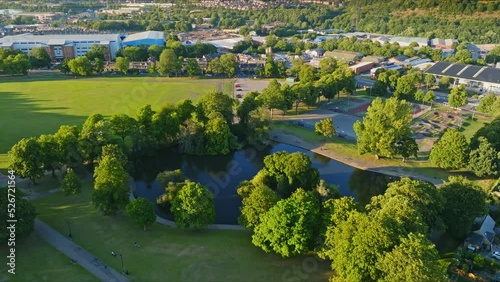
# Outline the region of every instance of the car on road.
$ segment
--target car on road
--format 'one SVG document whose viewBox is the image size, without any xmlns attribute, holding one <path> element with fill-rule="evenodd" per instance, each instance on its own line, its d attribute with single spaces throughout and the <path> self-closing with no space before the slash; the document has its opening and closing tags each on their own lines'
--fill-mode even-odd
<svg viewBox="0 0 500 282">
<path fill-rule="evenodd" d="M 239 88 L 237 88 L 236 91 L 243 91 L 243 89 Z"/>
<path fill-rule="evenodd" d="M 500 260 L 500 252 L 499 251 L 495 251 L 492 256 L 494 258 L 498 260 Z"/>
<path fill-rule="evenodd" d="M 235 84 L 235 87 L 240 87 L 240 84 Z"/>
<path fill-rule="evenodd" d="M 242 98 L 243 97 L 242 94 L 237 94 L 236 97 L 238 98 Z"/>
</svg>

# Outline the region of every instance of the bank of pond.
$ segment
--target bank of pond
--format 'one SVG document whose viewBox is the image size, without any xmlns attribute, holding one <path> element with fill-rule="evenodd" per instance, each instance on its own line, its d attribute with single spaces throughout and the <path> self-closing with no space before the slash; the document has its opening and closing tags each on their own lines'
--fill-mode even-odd
<svg viewBox="0 0 500 282">
<path fill-rule="evenodd" d="M 215 224 L 238 224 L 237 219 L 240 214 L 241 199 L 237 195 L 236 191 L 241 181 L 252 179 L 264 166 L 264 157 L 279 151 L 285 151 L 289 153 L 298 152 L 304 153 L 311 158 L 313 166 L 319 170 L 320 176 L 326 183 L 337 185 L 341 194 L 345 196 L 350 196 L 354 198 L 363 206 L 367 204 L 373 196 L 384 193 L 388 183 L 399 179 L 394 177 L 354 168 L 348 165 L 310 151 L 287 144 L 277 143 L 272 143 L 266 146 L 256 147 L 246 147 L 240 150 L 234 151 L 227 155 L 215 156 L 198 156 L 182 154 L 175 149 L 162 150 L 153 156 L 143 157 L 135 160 L 135 171 L 133 175 L 135 182 L 134 196 L 146 198 L 155 203 L 158 196 L 165 194 L 165 187 L 156 180 L 158 173 L 168 170 L 180 169 L 185 177 L 191 180 L 202 184 L 213 192 L 215 200 L 216 219 Z M 156 213 L 163 218 L 172 219 L 171 215 L 163 211 L 155 205 Z"/>
</svg>

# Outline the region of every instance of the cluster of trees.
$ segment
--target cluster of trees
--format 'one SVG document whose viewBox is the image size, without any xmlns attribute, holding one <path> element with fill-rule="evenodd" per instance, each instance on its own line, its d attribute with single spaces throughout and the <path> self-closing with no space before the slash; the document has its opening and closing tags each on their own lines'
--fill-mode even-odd
<svg viewBox="0 0 500 282">
<path fill-rule="evenodd" d="M 16 246 L 11 243 L 15 243 L 15 239 L 19 239 L 28 235 L 34 230 L 34 223 L 36 216 L 36 211 L 34 206 L 22 191 L 21 189 L 14 189 L 15 191 L 10 190 L 6 187 L 0 187 L 0 208 L 4 211 L 0 215 L 0 227 L 3 231 L 0 234 L 0 242 L 8 244 L 8 249 Z M 18 221 L 15 224 L 15 238 L 11 238 L 11 230 L 7 228 L 12 224 L 7 222 L 14 219 Z M 13 208 L 15 213 L 15 218 L 10 218 L 9 215 Z"/>
<path fill-rule="evenodd" d="M 139 109 L 135 118 L 122 114 L 116 114 L 107 119 L 98 113 L 88 117 L 81 129 L 76 126 L 62 125 L 55 134 L 42 135 L 37 138 L 25 138 L 16 143 L 9 152 L 10 160 L 10 167 L 23 177 L 29 177 L 34 183 L 47 171 L 54 171 L 60 169 L 65 165 L 74 168 L 84 163 L 93 164 L 98 160 L 106 145 L 116 144 L 125 155 L 136 156 L 152 152 L 162 147 L 174 145 L 179 145 L 180 151 L 191 154 L 226 154 L 236 147 L 236 135 L 240 141 L 252 144 L 259 144 L 266 140 L 269 132 L 269 120 L 256 99 L 257 95 L 248 95 L 236 110 L 240 122 L 235 124 L 233 111 L 235 101 L 230 97 L 220 92 L 212 92 L 202 97 L 197 104 L 193 104 L 191 100 L 184 100 L 175 105 L 166 105 L 157 112 L 153 111 L 149 104 Z"/>
<path fill-rule="evenodd" d="M 252 180 L 242 182 L 237 191 L 242 200 L 241 215 L 238 220 L 241 225 L 253 231 L 252 240 L 253 244 L 267 252 L 274 252 L 285 257 L 300 255 L 315 251 L 323 258 L 332 260 L 332 268 L 335 272 L 335 279 L 347 281 L 447 281 L 445 272 L 438 264 L 439 255 L 427 236 L 431 230 L 446 230 L 456 238 L 461 238 L 470 231 L 475 217 L 484 214 L 487 210 L 486 193 L 465 178 L 455 177 L 438 189 L 428 182 L 415 181 L 405 178 L 390 184 L 385 194 L 374 197 L 364 209 L 350 197 L 341 197 L 337 187 L 329 185 L 320 179 L 317 169 L 313 168 L 308 157 L 300 153 L 278 152 L 265 158 L 264 167 Z"/>
<path fill-rule="evenodd" d="M 267 108 L 271 109 L 271 118 L 273 115 L 273 110 L 278 109 L 285 112 L 295 106 L 296 110 L 301 102 L 308 106 L 314 106 L 318 101 L 320 97 L 324 97 L 329 100 L 340 94 L 341 92 L 350 93 L 355 90 L 355 83 L 354 74 L 343 61 L 338 61 L 332 58 L 324 58 L 320 63 L 319 70 L 309 65 L 304 63 L 302 59 L 295 59 L 292 63 L 292 67 L 286 71 L 286 75 L 297 76 L 300 82 L 290 87 L 287 83 L 282 85 L 276 80 L 272 80 L 266 89 L 265 88 L 259 98 Z M 270 69 L 276 71 L 269 71 L 272 75 L 279 69 L 275 63 L 269 58 L 264 68 L 264 73 Z"/>
<path fill-rule="evenodd" d="M 469 143 L 466 137 L 461 132 L 456 129 L 447 129 L 434 145 L 431 151 L 429 158 L 431 162 L 439 167 L 447 169 L 455 169 L 468 168 L 475 174 L 480 177 L 485 176 L 495 176 L 499 174 L 500 168 L 500 143 L 498 141 L 500 130 L 500 118 L 496 118 L 490 123 L 485 125 L 480 129 L 476 133 L 471 139 Z"/>
<path fill-rule="evenodd" d="M 451 2 L 435 1 L 413 1 L 393 0 L 386 2 L 367 0 L 360 1 L 349 1 L 345 9 L 345 13 L 335 18 L 334 27 L 345 31 L 356 30 L 374 33 L 391 34 L 403 36 L 420 36 L 430 38 L 454 38 L 460 41 L 473 42 L 478 44 L 493 43 L 500 41 L 499 18 L 494 15 L 499 8 L 498 2 L 490 1 L 455 1 Z M 459 18 L 455 18 L 461 14 L 468 15 Z M 419 12 L 412 11 L 417 8 Z M 449 24 L 451 20 L 454 24 Z"/>
<path fill-rule="evenodd" d="M 236 72 L 238 65 L 238 60 L 236 56 L 232 54 L 228 53 L 214 59 L 210 60 L 208 65 L 207 70 L 209 73 L 218 74 L 223 74 L 228 76 L 229 77 L 233 77 L 236 73 Z"/>
<path fill-rule="evenodd" d="M 0 51 L 0 73 L 11 75 L 20 75 L 18 74 L 27 75 L 28 71 L 31 67 L 30 61 L 29 57 L 25 55 L 25 54 L 18 50 L 13 50 L 1 48 Z"/>
</svg>

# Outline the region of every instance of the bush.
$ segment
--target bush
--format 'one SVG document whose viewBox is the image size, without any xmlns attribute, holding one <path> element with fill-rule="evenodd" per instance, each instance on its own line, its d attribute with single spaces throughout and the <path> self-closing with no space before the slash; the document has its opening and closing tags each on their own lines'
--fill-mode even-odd
<svg viewBox="0 0 500 282">
<path fill-rule="evenodd" d="M 484 257 L 480 255 L 475 255 L 475 257 L 473 259 L 473 268 L 477 270 L 481 270 L 485 268 L 486 262 Z"/>
<path fill-rule="evenodd" d="M 181 170 L 177 168 L 177 170 L 170 171 L 166 171 L 162 172 L 157 175 L 156 179 L 161 185 L 165 187 L 166 186 L 171 182 L 176 183 L 180 182 L 184 182 L 186 179 L 183 175 Z"/>
</svg>

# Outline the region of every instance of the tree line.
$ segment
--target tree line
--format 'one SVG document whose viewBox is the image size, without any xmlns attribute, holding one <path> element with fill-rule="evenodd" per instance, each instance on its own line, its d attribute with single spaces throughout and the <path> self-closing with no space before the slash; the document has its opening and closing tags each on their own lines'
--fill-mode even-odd
<svg viewBox="0 0 500 282">
<path fill-rule="evenodd" d="M 265 157 L 263 169 L 256 174 L 252 180 L 242 182 L 237 191 L 242 200 L 241 215 L 238 220 L 241 225 L 253 231 L 251 243 L 267 252 L 273 252 L 285 257 L 307 254 L 311 252 L 318 254 L 321 258 L 331 260 L 335 274 L 331 279 L 340 281 L 447 281 L 445 270 L 438 265 L 439 256 L 434 246 L 428 239 L 428 235 L 431 230 L 446 230 L 454 237 L 461 238 L 470 231 L 474 218 L 487 212 L 486 193 L 465 178 L 453 177 L 441 187 L 437 188 L 432 184 L 405 178 L 389 184 L 387 191 L 382 195 L 373 197 L 366 207 L 362 207 L 351 197 L 342 197 L 338 191 L 338 187 L 327 184 L 319 178 L 318 170 L 312 167 L 310 158 L 301 153 L 278 152 Z"/>
</svg>

